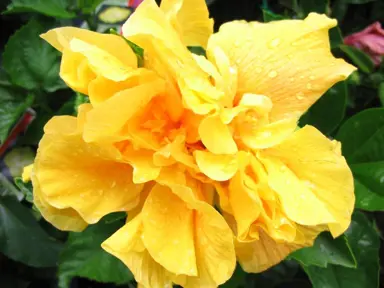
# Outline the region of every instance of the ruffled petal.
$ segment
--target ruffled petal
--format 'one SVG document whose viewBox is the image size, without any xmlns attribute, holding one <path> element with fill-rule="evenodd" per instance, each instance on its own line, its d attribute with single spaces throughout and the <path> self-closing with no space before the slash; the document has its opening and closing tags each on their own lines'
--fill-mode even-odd
<svg viewBox="0 0 384 288">
<path fill-rule="evenodd" d="M 328 224 L 332 235 L 336 237 L 343 233 L 348 227 L 350 223 L 355 200 L 352 174 L 344 158 L 340 152 L 339 145 L 334 141 L 329 140 L 312 126 L 306 126 L 293 134 L 283 142 L 275 147 L 260 151 L 257 155 L 266 168 L 269 176 L 269 184 L 276 192 L 280 199 L 283 210 L 290 219 L 302 225 L 313 225 Z"/>
<path fill-rule="evenodd" d="M 177 32 L 185 46 L 200 46 L 204 48 L 207 46 L 208 39 L 213 32 L 213 20 L 209 18 L 209 12 L 205 0 L 163 0 L 160 7 L 165 14 L 168 20 Z"/>
<path fill-rule="evenodd" d="M 129 138 L 127 134 L 121 133 L 124 126 L 133 116 L 143 110 L 153 97 L 164 91 L 164 84 L 162 80 L 158 79 L 158 80 L 135 87 L 124 90 L 117 93 L 112 97 L 108 99 L 101 105 L 96 106 L 94 109 L 87 114 L 87 120 L 84 129 L 84 139 L 88 142 L 115 142 L 125 140 Z"/>
<path fill-rule="evenodd" d="M 199 133 L 202 142 L 209 151 L 215 154 L 235 154 L 238 150 L 235 142 L 233 139 L 232 134 L 228 126 L 223 123 L 218 115 L 212 115 L 214 116 L 209 116 L 202 120 L 199 127 Z"/>
<path fill-rule="evenodd" d="M 83 141 L 80 133 L 76 132 L 77 118 L 66 116 L 62 117 L 55 117 L 48 122 L 45 128 L 45 134 L 40 143 L 34 166 L 34 172 L 42 197 L 52 206 L 58 209 L 72 208 L 78 212 L 87 223 L 95 223 L 106 214 L 117 211 L 128 211 L 137 205 L 142 185 L 132 184 L 132 167 L 128 164 L 117 162 L 122 160 L 118 150 L 112 146 L 105 145 L 101 147 L 95 144 L 88 144 Z"/>
<path fill-rule="evenodd" d="M 102 248 L 122 261 L 130 270 L 139 284 L 146 288 L 171 287 L 171 274 L 152 258 L 144 246 L 141 239 L 143 229 L 141 215 L 140 214 L 117 231 L 112 236 L 102 243 Z"/>
<path fill-rule="evenodd" d="M 143 224 L 145 228 L 143 234 L 143 242 L 153 258 L 167 270 L 177 275 L 181 274 L 193 276 L 197 276 L 197 272 L 194 241 L 194 233 L 193 210 L 189 209 L 185 203 L 173 193 L 168 187 L 156 184 L 150 193 L 143 207 L 142 214 Z"/>
<path fill-rule="evenodd" d="M 207 176 L 213 180 L 220 181 L 225 181 L 231 178 L 236 172 L 238 168 L 238 162 L 237 155 L 220 155 L 211 153 L 206 151 L 201 151 L 199 150 L 194 152 L 194 156 L 197 164 L 202 173 L 203 173 Z"/>
<path fill-rule="evenodd" d="M 299 245 L 295 244 L 283 243 L 278 243 L 268 236 L 264 231 L 260 230 L 259 235 L 260 235 L 259 239 L 251 242 L 241 242 L 237 241 L 235 246 L 236 248 L 236 254 L 239 262 L 244 271 L 251 273 L 259 273 L 264 271 L 280 262 L 293 251 L 303 247 Z"/>
<path fill-rule="evenodd" d="M 265 95 L 271 98 L 273 105 L 271 116 L 272 122 L 289 117 L 297 118 L 301 115 L 327 90 L 335 83 L 345 79 L 356 69 L 341 59 L 336 59 L 331 55 L 328 34 L 328 30 L 336 25 L 336 20 L 329 19 L 324 15 L 310 13 L 306 20 L 286 20 L 267 23 L 249 23 L 237 21 L 224 24 L 219 31 L 210 38 L 208 46 L 208 52 L 219 46 L 230 59 L 231 65 L 237 66 L 238 80 L 237 94 L 251 93 Z"/>
</svg>

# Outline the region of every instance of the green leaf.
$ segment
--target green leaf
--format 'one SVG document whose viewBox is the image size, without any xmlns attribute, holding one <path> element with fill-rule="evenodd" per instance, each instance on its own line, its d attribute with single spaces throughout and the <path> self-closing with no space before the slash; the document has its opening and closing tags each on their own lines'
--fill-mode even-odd
<svg viewBox="0 0 384 288">
<path fill-rule="evenodd" d="M 300 1 L 300 6 L 305 14 L 306 15 L 307 15 L 311 12 L 315 12 L 323 14 L 326 13 L 328 2 L 327 0 L 304 0 Z"/>
<path fill-rule="evenodd" d="M 340 82 L 327 91 L 300 119 L 299 124 L 300 126 L 309 125 L 313 125 L 325 134 L 329 134 L 335 130 L 344 118 L 345 114 L 346 105 L 347 97 L 347 86 L 345 82 Z"/>
<path fill-rule="evenodd" d="M 13 179 L 16 185 L 24 196 L 26 201 L 30 202 L 28 203 L 33 203 L 33 191 L 32 182 L 24 183 L 21 177 L 17 177 Z"/>
<path fill-rule="evenodd" d="M 246 287 L 247 282 L 246 278 L 247 274 L 241 267 L 240 265 L 237 265 L 235 270 L 233 274 L 229 280 L 225 283 L 219 286 L 221 288 L 239 288 Z"/>
<path fill-rule="evenodd" d="M 263 16 L 264 22 L 268 22 L 272 21 L 283 20 L 284 18 L 283 16 L 276 14 L 266 9 L 262 9 Z"/>
<path fill-rule="evenodd" d="M 379 101 L 380 100 L 382 106 L 384 106 L 384 82 L 381 82 L 378 88 Z"/>
<path fill-rule="evenodd" d="M 32 105 L 34 98 L 32 94 L 28 94 L 14 89 L 2 87 L 0 85 L 0 144 L 4 142 L 7 138 L 9 133 L 13 127 L 24 113 L 26 109 Z"/>
<path fill-rule="evenodd" d="M 5 87 L 10 87 L 12 86 L 12 82 L 11 84 L 9 77 L 5 71 L 4 71 L 3 67 L 0 67 L 0 86 Z"/>
<path fill-rule="evenodd" d="M 59 53 L 45 41 L 38 36 L 47 30 L 43 25 L 35 20 L 31 20 L 13 35 L 10 38 L 5 48 L 3 55 L 3 64 L 4 68 L 9 75 L 13 83 L 28 90 L 32 90 L 43 89 L 49 92 L 53 92 L 59 89 L 66 88 L 65 84 L 59 77 L 59 70 L 60 64 Z"/>
<path fill-rule="evenodd" d="M 67 10 L 69 6 L 70 0 L 48 0 L 50 1 L 44 0 L 12 0 L 11 4 L 8 5 L 7 10 L 3 13 L 6 14 L 14 13 L 35 12 L 40 13 L 48 16 L 60 18 L 73 18 L 77 15 L 75 13 Z"/>
<path fill-rule="evenodd" d="M 76 95 L 74 103 L 74 110 L 77 115 L 78 111 L 78 108 L 81 104 L 88 103 L 90 102 L 89 97 L 83 94 L 77 92 Z"/>
<path fill-rule="evenodd" d="M 104 1 L 105 0 L 77 0 L 77 7 L 81 10 L 83 14 L 92 14 L 98 6 L 98 5 Z"/>
<path fill-rule="evenodd" d="M 360 50 L 354 47 L 345 45 L 339 45 L 340 49 L 348 56 L 353 63 L 355 65 L 362 71 L 366 73 L 372 73 L 374 70 L 375 66 L 371 59 L 367 54 Z"/>
<path fill-rule="evenodd" d="M 190 52 L 194 54 L 206 57 L 206 52 L 204 48 L 200 46 L 189 46 L 187 47 Z"/>
<path fill-rule="evenodd" d="M 0 173 L 0 196 L 11 196 L 15 197 L 20 201 L 23 199 L 24 195 L 19 191 L 16 188 L 7 178 L 7 177 Z"/>
<path fill-rule="evenodd" d="M 343 235 L 335 239 L 327 231 L 318 236 L 314 244 L 314 246 L 301 249 L 292 253 L 290 257 L 300 262 L 302 265 L 307 266 L 313 265 L 325 268 L 330 264 L 338 265 L 351 268 L 356 268 L 356 261 L 352 252 L 348 244 L 346 237 Z"/>
<path fill-rule="evenodd" d="M 332 49 L 338 47 L 342 44 L 343 44 L 343 37 L 340 28 L 337 26 L 329 30 L 329 34 L 331 46 Z"/>
<path fill-rule="evenodd" d="M 58 275 L 59 277 L 59 285 L 61 288 L 68 287 L 71 279 L 76 276 L 90 279 L 98 282 L 122 284 L 126 283 L 134 278 L 126 266 L 118 259 L 104 251 L 101 247 L 101 243 L 121 227 L 121 221 L 115 221 L 108 224 L 103 220 L 98 223 L 89 227 L 85 231 L 78 233 L 71 233 L 62 254 L 60 258 Z"/>
<path fill-rule="evenodd" d="M 314 288 L 373 288 L 378 287 L 379 273 L 379 252 L 380 240 L 373 223 L 372 224 L 362 212 L 355 212 L 353 216 L 351 224 L 345 235 L 356 258 L 357 262 L 357 269 L 334 265 L 330 265 L 326 268 L 324 268 L 313 266 L 303 266 L 303 268 L 309 276 Z"/>
<path fill-rule="evenodd" d="M 377 1 L 375 0 L 343 0 L 344 3 L 353 4 L 365 4 L 367 3 Z"/>
<path fill-rule="evenodd" d="M 384 108 L 368 109 L 352 117 L 345 122 L 337 133 L 336 138 L 342 142 L 342 146 L 343 154 L 346 158 L 353 173 L 355 180 L 356 207 L 371 211 L 380 210 L 384 210 L 384 206 L 380 206 L 384 201 L 384 132 Z"/>
<path fill-rule="evenodd" d="M 49 237 L 43 229 L 38 224 L 28 208 L 25 207 L 12 197 L 2 197 L 0 200 L 0 252 L 12 259 L 34 267 L 51 267 L 56 266 L 59 254 L 62 247 L 61 243 Z"/>
<path fill-rule="evenodd" d="M 138 67 L 142 67 L 144 63 L 144 49 L 126 38 L 122 35 L 119 34 L 115 29 L 111 28 L 109 31 L 110 33 L 120 37 L 128 44 L 136 55 L 138 59 Z"/>
</svg>

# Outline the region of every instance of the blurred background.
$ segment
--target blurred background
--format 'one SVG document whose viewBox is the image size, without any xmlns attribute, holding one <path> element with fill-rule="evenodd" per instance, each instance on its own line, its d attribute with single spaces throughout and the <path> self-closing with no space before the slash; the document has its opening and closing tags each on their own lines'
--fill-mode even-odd
<svg viewBox="0 0 384 288">
<path fill-rule="evenodd" d="M 141 1 L 61 0 L 0 0 L 0 9 L 3 13 L 0 18 L 0 121 L 0 287 L 41 288 L 48 287 L 136 287 L 131 274 L 119 261 L 101 250 L 100 243 L 121 225 L 124 215 L 117 213 L 88 229 L 81 235 L 64 233 L 55 229 L 43 220 L 33 205 L 31 187 L 22 183 L 20 179 L 22 167 L 32 162 L 46 122 L 55 115 L 76 115 L 77 106 L 88 99 L 68 89 L 58 76 L 60 55 L 37 36 L 55 26 L 76 26 L 102 32 L 114 27 L 117 31 Z M 384 31 L 381 27 L 384 22 L 384 0 L 208 0 L 211 17 L 215 19 L 215 31 L 225 22 L 238 19 L 267 22 L 284 19 L 303 19 L 311 12 L 324 13 L 338 20 L 339 26 L 330 31 L 332 53 L 359 68 L 348 80 L 333 87 L 300 119 L 300 125 L 312 124 L 329 137 L 347 141 L 352 141 L 348 136 L 358 132 L 352 129 L 343 140 L 338 138 L 338 131 L 348 121 L 355 121 L 362 111 L 383 107 L 384 103 Z M 370 258 L 360 265 L 366 270 L 344 273 L 352 280 L 336 284 L 332 281 L 309 278 L 297 261 L 288 260 L 261 274 L 245 274 L 239 266 L 232 279 L 222 287 L 295 288 L 314 287 L 345 288 L 353 287 L 370 288 L 379 286 L 378 275 L 384 260 L 380 236 L 384 228 L 384 191 L 384 175 L 384 159 L 378 158 L 377 167 L 381 178 L 369 179 L 366 186 L 356 186 L 357 208 L 365 211 L 366 216 L 375 223 L 373 228 L 379 236 L 369 244 Z M 384 141 L 383 118 L 372 116 L 366 125 L 376 126 Z M 384 142 L 378 142 L 377 146 L 384 150 Z M 339 273 L 335 270 L 327 273 Z"/>
</svg>

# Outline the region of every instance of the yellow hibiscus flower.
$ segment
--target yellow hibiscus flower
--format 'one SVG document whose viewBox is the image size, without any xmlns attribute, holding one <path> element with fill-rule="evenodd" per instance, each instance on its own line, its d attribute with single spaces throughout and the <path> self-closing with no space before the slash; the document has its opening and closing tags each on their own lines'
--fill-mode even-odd
<svg viewBox="0 0 384 288">
<path fill-rule="evenodd" d="M 336 237 L 348 228 L 354 204 L 353 182 L 352 175 L 341 153 L 339 143 L 329 140 L 312 126 L 297 129 L 297 120 L 319 97 L 335 83 L 344 79 L 356 69 L 340 59 L 335 59 L 330 52 L 328 30 L 337 23 L 323 15 L 311 14 L 304 20 L 287 20 L 267 23 L 235 21 L 223 25 L 217 33 L 213 34 L 213 24 L 204 0 L 164 0 L 159 8 L 153 0 L 145 0 L 123 26 L 123 37 L 101 34 L 71 27 L 54 29 L 41 36 L 63 53 L 60 75 L 70 87 L 89 96 L 91 103 L 80 106 L 78 117 L 65 116 L 53 117 L 46 126 L 33 167 L 26 169 L 23 179 L 32 179 L 35 204 L 45 218 L 59 229 L 80 231 L 110 212 L 124 211 L 128 213 L 127 223 L 102 244 L 103 248 L 123 261 L 133 273 L 137 281 L 144 287 L 165 287 L 174 283 L 187 287 L 216 287 L 231 278 L 237 260 L 247 272 L 260 272 L 283 260 L 291 251 L 310 245 L 321 231 L 328 230 Z M 144 60 L 141 66 L 127 39 L 144 49 Z M 206 51 L 206 57 L 192 54 L 186 46 L 202 46 Z"/>
</svg>

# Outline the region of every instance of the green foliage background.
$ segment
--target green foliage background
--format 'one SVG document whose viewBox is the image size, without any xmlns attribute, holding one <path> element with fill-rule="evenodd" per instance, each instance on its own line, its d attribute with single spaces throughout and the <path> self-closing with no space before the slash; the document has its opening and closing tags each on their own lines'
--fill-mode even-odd
<svg viewBox="0 0 384 288">
<path fill-rule="evenodd" d="M 70 114 L 76 115 L 78 105 L 84 102 L 86 98 L 69 90 L 59 77 L 60 54 L 37 36 L 53 27 L 71 25 L 80 19 L 87 22 L 91 28 L 96 29 L 95 8 L 103 1 L 97 0 L 10 0 L 1 2 L 0 8 L 3 13 L 0 19 L 2 34 L 0 40 L 2 59 L 0 67 L 0 144 L 5 141 L 13 127 L 28 108 L 33 108 L 37 116 L 24 135 L 18 138 L 12 149 L 8 151 L 3 160 L 15 178 L 13 183 L 0 173 L 0 287 L 118 287 L 136 287 L 132 274 L 120 261 L 102 250 L 99 244 L 124 224 L 125 215 L 120 213 L 108 214 L 98 224 L 90 226 L 83 233 L 65 233 L 57 230 L 42 219 L 38 211 L 34 208 L 32 187 L 23 183 L 19 177 L 22 166 L 31 162 L 47 121 L 54 115 Z M 246 274 L 238 266 L 231 280 L 221 287 L 248 287 L 271 288 L 285 287 L 346 288 L 374 288 L 380 286 L 380 272 L 384 257 L 381 249 L 384 220 L 384 72 L 384 64 L 377 68 L 365 53 L 343 44 L 343 36 L 359 31 L 375 21 L 384 21 L 384 0 L 281 0 L 269 1 L 245 0 L 239 1 L 217 0 L 210 7 L 211 16 L 216 20 L 216 30 L 222 22 L 238 19 L 269 21 L 290 18 L 303 18 L 311 11 L 325 13 L 339 21 L 339 26 L 330 30 L 331 51 L 359 68 L 347 81 L 334 85 L 300 120 L 300 125 L 312 124 L 329 137 L 341 141 L 343 153 L 353 172 L 355 180 L 356 208 L 351 225 L 344 235 L 334 240 L 329 233 L 322 233 L 312 247 L 296 251 L 280 264 L 261 274 Z"/>
</svg>

